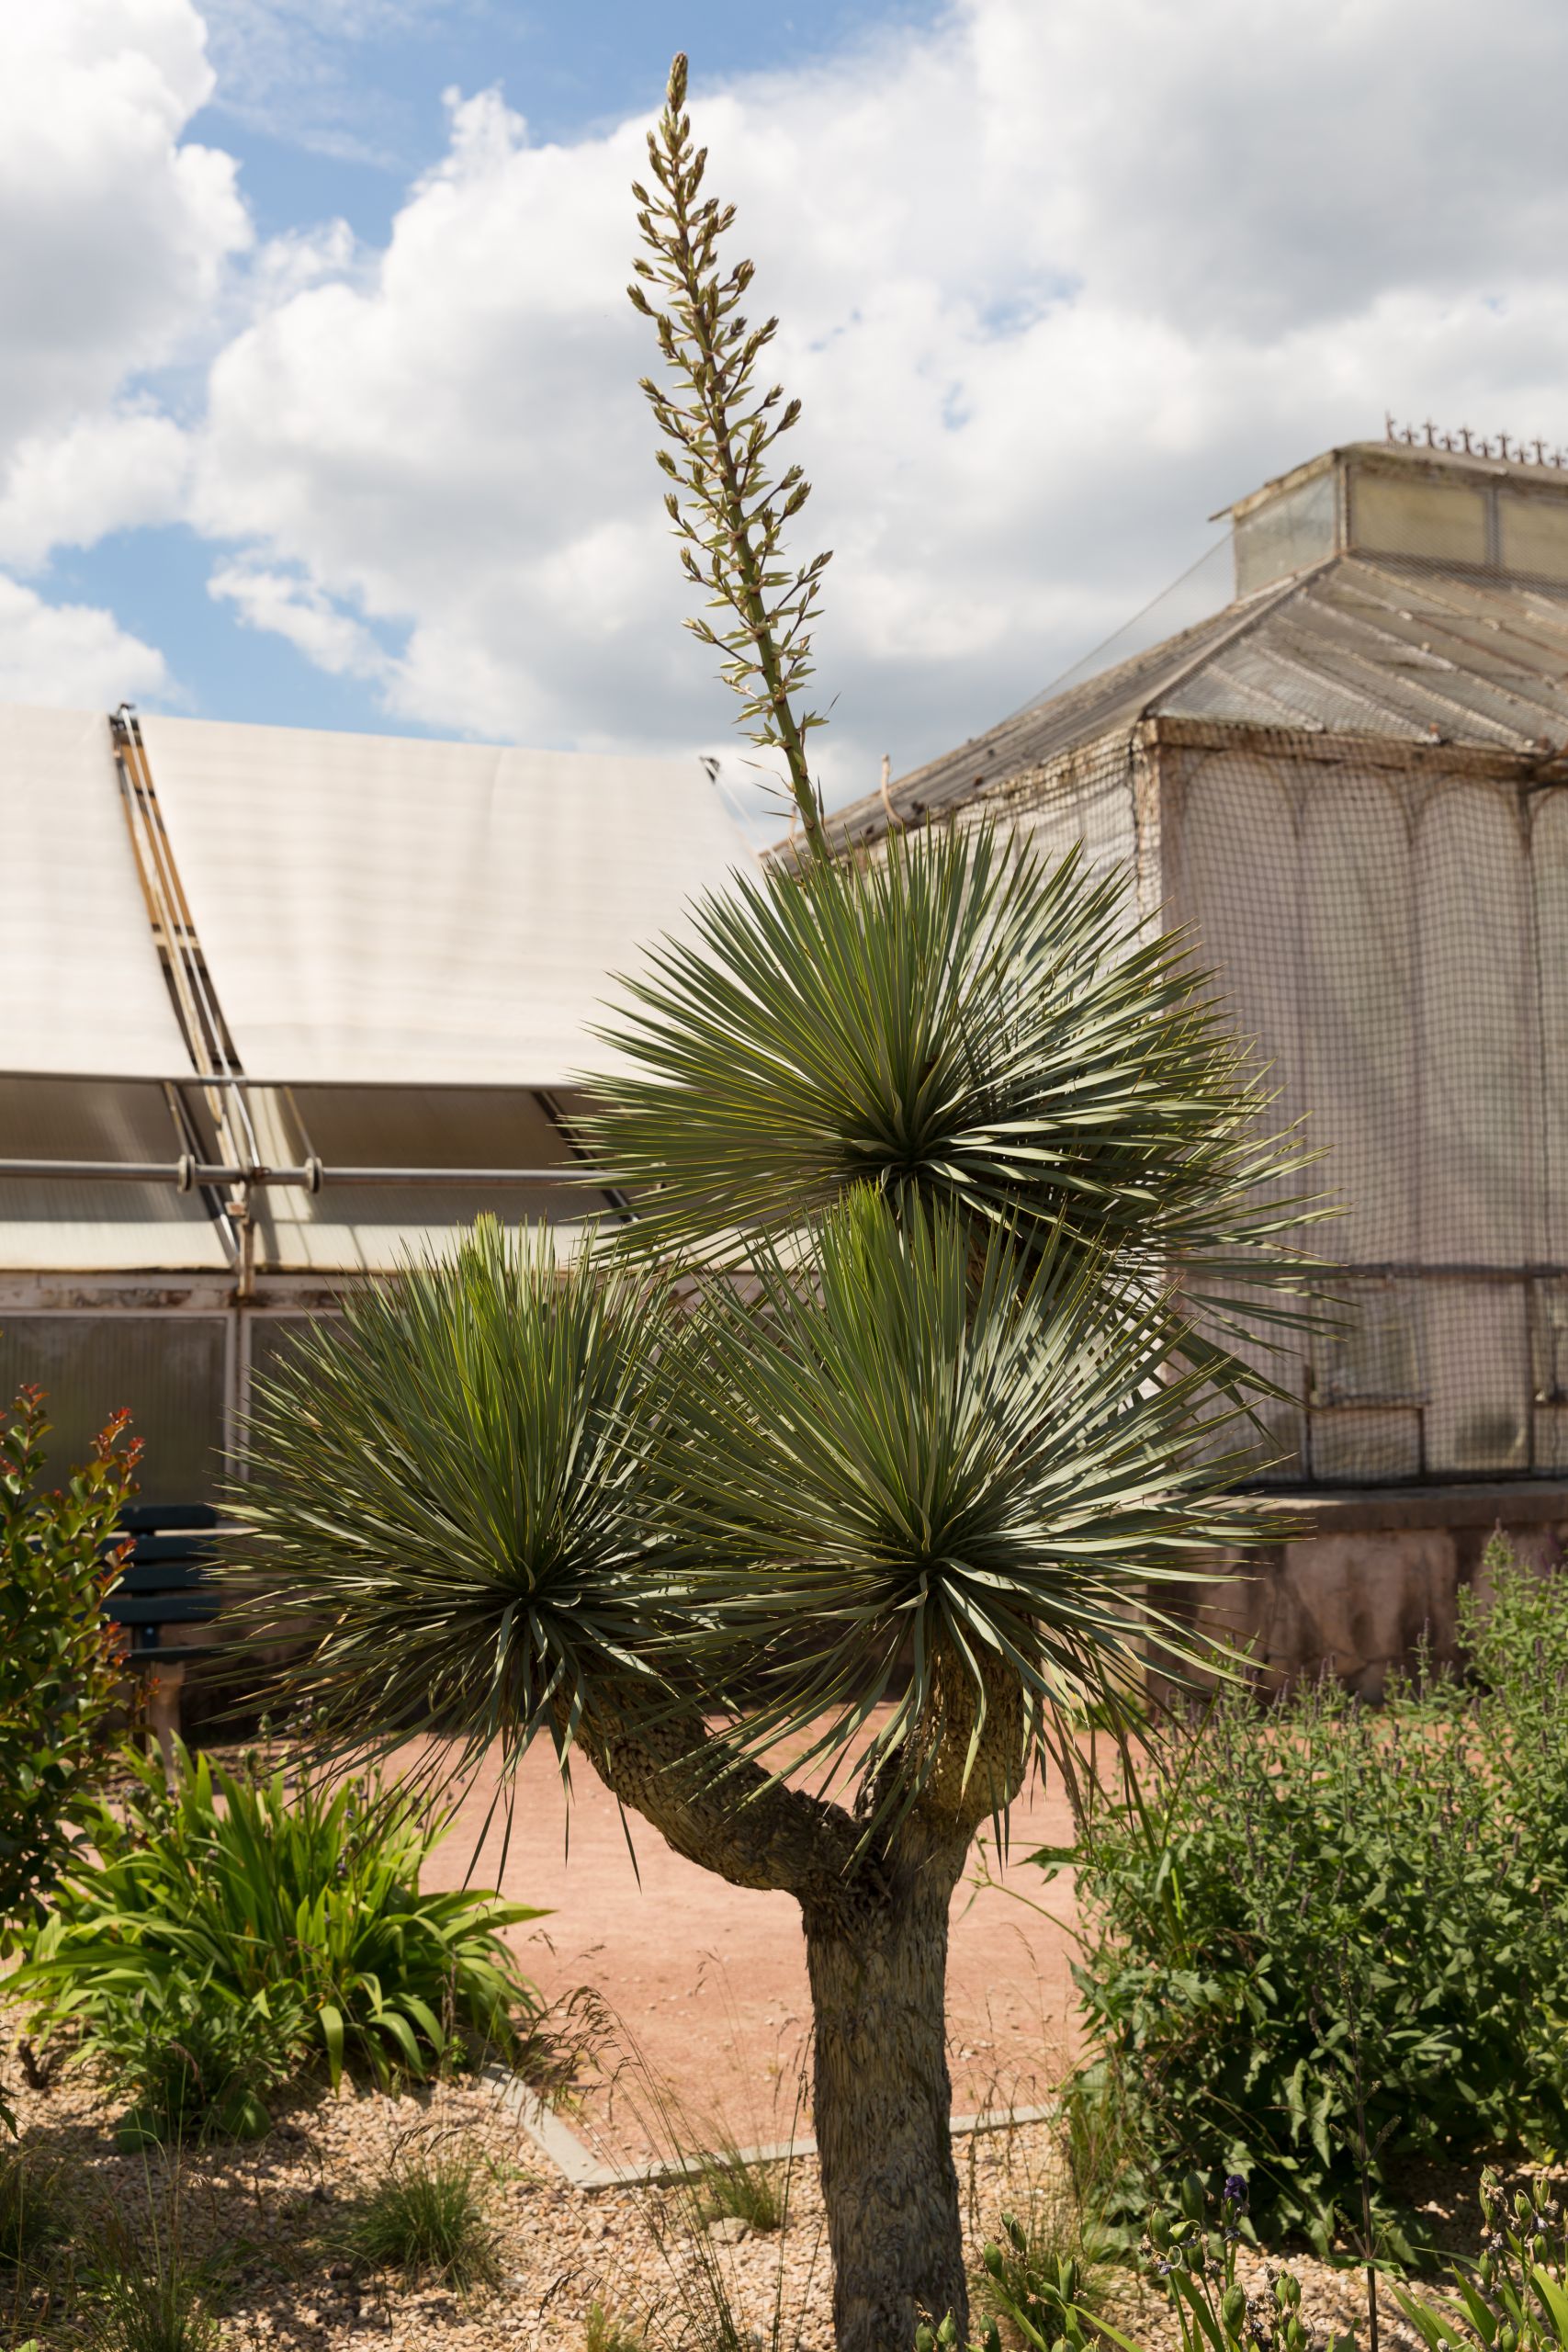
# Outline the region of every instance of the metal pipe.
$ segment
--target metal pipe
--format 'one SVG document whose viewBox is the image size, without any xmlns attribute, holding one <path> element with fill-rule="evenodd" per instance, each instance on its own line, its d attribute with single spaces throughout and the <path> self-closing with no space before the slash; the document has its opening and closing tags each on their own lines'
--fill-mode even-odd
<svg viewBox="0 0 1568 2352">
<path fill-rule="evenodd" d="M 1473 1282 L 1517 1282 L 1527 1280 L 1561 1280 L 1568 1277 L 1568 1263 L 1534 1262 L 1505 1267 L 1483 1262 L 1403 1261 L 1356 1263 L 1325 1262 L 1321 1270 L 1325 1284 L 1348 1281 L 1385 1282 L 1397 1280 L 1424 1281 L 1435 1278 Z"/>
<path fill-rule="evenodd" d="M 587 1166 L 517 1169 L 326 1167 L 317 1160 L 299 1167 L 247 1167 L 202 1162 L 187 1158 L 175 1163 L 0 1159 L 0 1179 L 58 1181 L 117 1181 L 173 1183 L 181 1189 L 222 1185 L 283 1185 L 314 1191 L 325 1184 L 416 1186 L 425 1185 L 461 1189 L 563 1184 L 602 1189 L 615 1178 Z"/>
</svg>

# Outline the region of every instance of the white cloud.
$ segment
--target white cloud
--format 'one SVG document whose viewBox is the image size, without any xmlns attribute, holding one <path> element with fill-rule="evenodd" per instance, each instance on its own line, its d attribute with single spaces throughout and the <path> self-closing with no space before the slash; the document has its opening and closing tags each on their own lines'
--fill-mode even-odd
<svg viewBox="0 0 1568 2352">
<path fill-rule="evenodd" d="M 0 316 L 6 322 L 6 367 L 0 379 L 0 449 L 28 434 L 54 430 L 110 408 L 128 377 L 174 357 L 204 322 L 228 259 L 251 235 L 230 157 L 178 135 L 212 87 L 201 22 L 188 0 L 64 0 L 64 4 L 0 9 Z"/>
<path fill-rule="evenodd" d="M 209 578 L 209 592 L 217 600 L 230 602 L 246 626 L 279 633 L 317 666 L 329 673 L 381 679 L 389 673 L 389 662 L 367 629 L 333 605 L 324 594 L 298 577 L 243 561 L 220 566 Z"/>
<path fill-rule="evenodd" d="M 219 114 L 324 156 L 388 166 L 411 142 L 412 108 L 368 90 L 355 53 L 366 45 L 437 23 L 450 13 L 455 0 L 204 0 L 209 48 L 218 80 L 214 101 Z"/>
<path fill-rule="evenodd" d="M 741 207 L 737 247 L 757 256 L 759 299 L 782 315 L 778 368 L 807 403 L 797 452 L 819 485 L 796 545 L 836 547 L 818 656 L 829 789 L 864 788 L 885 747 L 900 769 L 990 722 L 1102 636 L 1208 543 L 1211 510 L 1330 440 L 1379 432 L 1384 409 L 1568 439 L 1568 295 L 1559 265 L 1568 169 L 1554 115 L 1568 54 L 1568 14 L 1541 0 L 1495 0 L 1480 40 L 1466 0 L 963 0 L 934 30 L 886 32 L 867 47 L 694 96 L 716 184 Z M 254 254 L 230 159 L 183 136 L 214 84 L 194 0 L 71 0 L 70 6 L 0 13 L 0 297 L 9 334 L 0 394 L 0 559 L 24 567 L 110 529 L 179 514 L 223 546 L 211 590 L 247 626 L 278 632 L 322 670 L 361 680 L 392 716 L 453 731 L 592 745 L 726 744 L 729 706 L 691 639 L 637 379 L 653 361 L 649 331 L 624 302 L 644 126 L 541 147 L 496 92 L 454 100 L 447 153 L 410 187 L 384 251 L 358 248 L 341 224 L 309 222 Z M 233 107 L 321 104 L 342 129 L 344 47 L 439 10 L 447 0 L 206 0 Z M 182 360 L 178 407 L 147 376 Z"/>
<path fill-rule="evenodd" d="M 49 605 L 33 589 L 0 576 L 0 701 L 59 706 L 110 708 L 121 701 L 165 692 L 170 683 L 162 652 L 121 629 L 110 613 L 85 605 Z"/>
<path fill-rule="evenodd" d="M 840 791 L 864 786 L 885 745 L 902 767 L 988 722 L 1092 642 L 1202 548 L 1209 511 L 1332 439 L 1380 431 L 1384 406 L 1567 435 L 1568 302 L 1559 264 L 1568 170 L 1552 112 L 1568 55 L 1568 17 L 1537 0 L 1499 0 L 1480 43 L 1463 0 L 1284 0 L 1260 17 L 1242 1 L 970 0 L 941 29 L 694 99 L 717 186 L 740 204 L 739 246 L 757 254 L 760 299 L 783 315 L 779 369 L 807 403 L 799 452 L 819 484 L 798 544 L 833 543 L 820 683 L 838 698 L 826 771 Z M 448 155 L 411 190 L 386 250 L 265 306 L 215 365 L 195 511 L 205 528 L 251 543 L 259 571 L 303 579 L 276 622 L 335 662 L 366 621 L 407 632 L 382 687 L 389 709 L 440 728 L 585 743 L 663 743 L 720 737 L 725 706 L 678 619 L 685 605 L 659 505 L 650 427 L 634 386 L 652 353 L 622 293 L 634 239 L 626 184 L 641 164 L 641 125 L 563 148 L 536 148 L 497 96 L 456 104 Z M 321 628 L 330 609 L 351 624 L 342 642 Z"/>
<path fill-rule="evenodd" d="M 173 518 L 182 508 L 187 449 L 179 423 L 134 389 L 141 373 L 206 354 L 229 266 L 252 235 L 230 156 L 180 136 L 213 87 L 202 22 L 190 0 L 52 0 L 0 9 L 0 313 L 6 341 L 0 376 L 0 560 L 25 569 L 41 564 L 57 545 L 88 546 L 109 531 Z M 30 591 L 0 580 L 5 691 L 34 699 L 78 698 L 107 680 L 118 695 L 164 681 L 163 657 L 90 606 L 48 607 Z"/>
<path fill-rule="evenodd" d="M 182 512 L 190 456 L 186 434 L 172 418 L 142 406 L 81 419 L 56 432 L 27 436 L 12 451 L 0 488 L 0 560 L 25 569 L 39 564 L 58 546 L 86 547 L 112 531 L 175 519 Z"/>
</svg>

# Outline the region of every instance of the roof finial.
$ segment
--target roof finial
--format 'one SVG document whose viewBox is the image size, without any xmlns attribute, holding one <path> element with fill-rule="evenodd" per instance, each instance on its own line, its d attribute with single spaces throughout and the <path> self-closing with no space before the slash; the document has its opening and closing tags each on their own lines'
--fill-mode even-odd
<svg viewBox="0 0 1568 2352">
<path fill-rule="evenodd" d="M 1494 439 L 1477 434 L 1466 424 L 1451 433 L 1441 431 L 1431 418 L 1419 425 L 1400 424 L 1391 410 L 1385 413 L 1385 438 L 1393 445 L 1500 460 L 1516 465 L 1528 465 L 1562 469 L 1568 465 L 1568 451 L 1547 441 L 1544 436 L 1528 439 L 1501 433 Z"/>
<path fill-rule="evenodd" d="M 885 752 L 882 756 L 880 776 L 880 794 L 885 811 L 890 823 L 901 831 L 905 829 L 904 822 L 894 808 L 890 795 L 890 775 L 891 769 L 890 755 Z"/>
</svg>

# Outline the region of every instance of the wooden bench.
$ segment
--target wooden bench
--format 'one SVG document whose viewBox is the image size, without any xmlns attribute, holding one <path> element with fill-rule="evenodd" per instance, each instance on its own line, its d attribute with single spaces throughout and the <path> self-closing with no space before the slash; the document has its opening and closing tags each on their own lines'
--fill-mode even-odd
<svg viewBox="0 0 1568 2352">
<path fill-rule="evenodd" d="M 144 1504 L 127 1507 L 120 1515 L 120 1528 L 133 1537 L 133 1551 L 119 1581 L 104 1601 L 105 1616 L 129 1634 L 126 1663 L 131 1670 L 152 1677 L 148 1694 L 148 1719 L 171 1779 L 174 1767 L 174 1741 L 179 1730 L 179 1701 L 190 1644 L 164 1638 L 170 1632 L 211 1622 L 222 1605 L 209 1574 L 218 1555 L 209 1535 L 219 1524 L 219 1510 L 209 1504 Z"/>
</svg>

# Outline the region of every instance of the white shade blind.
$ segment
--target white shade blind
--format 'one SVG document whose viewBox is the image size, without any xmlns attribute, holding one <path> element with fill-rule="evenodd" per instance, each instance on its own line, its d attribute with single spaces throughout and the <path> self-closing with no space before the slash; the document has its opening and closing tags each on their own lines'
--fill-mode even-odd
<svg viewBox="0 0 1568 2352">
<path fill-rule="evenodd" d="M 692 894 L 718 887 L 753 856 L 697 762 L 526 751 L 154 718 L 142 721 L 152 775 L 209 971 L 242 1064 L 252 1078 L 290 1081 L 555 1086 L 605 1057 L 589 1034 L 615 972 L 636 966 L 638 944 L 676 925 Z"/>
<path fill-rule="evenodd" d="M 4 1007 L 0 1070 L 51 1076 L 176 1077 L 192 1067 L 166 989 L 137 873 L 105 714 L 0 706 L 0 1007 Z M 12 1136 L 0 1149 L 26 1150 L 26 1142 Z"/>
</svg>

